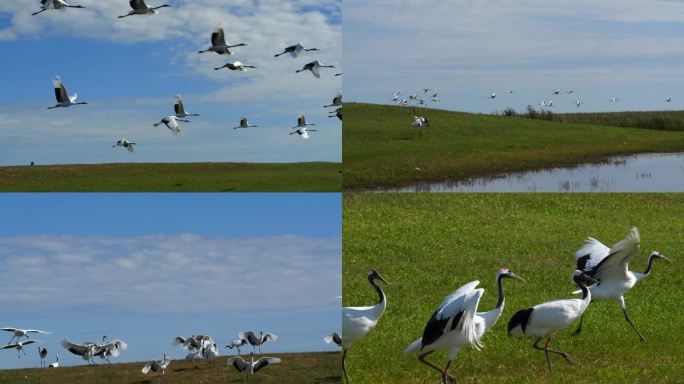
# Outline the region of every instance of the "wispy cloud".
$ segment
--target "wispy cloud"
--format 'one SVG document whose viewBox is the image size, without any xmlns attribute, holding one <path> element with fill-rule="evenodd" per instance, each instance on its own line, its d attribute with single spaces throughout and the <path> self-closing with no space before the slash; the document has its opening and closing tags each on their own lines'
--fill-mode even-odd
<svg viewBox="0 0 684 384">
<path fill-rule="evenodd" d="M 192 234 L 183 234 L 178 236 L 154 235 L 127 238 L 102 236 L 84 237 L 47 235 L 0 237 L 0 278 L 4 292 L 0 304 L 9 313 L 46 312 L 70 308 L 97 312 L 120 311 L 127 313 L 185 313 L 188 307 L 201 306 L 204 313 L 231 311 L 299 309 L 304 310 L 329 307 L 330 299 L 341 293 L 341 242 L 339 238 L 311 238 L 295 236 L 284 236 L 264 238 L 209 238 Z"/>
</svg>

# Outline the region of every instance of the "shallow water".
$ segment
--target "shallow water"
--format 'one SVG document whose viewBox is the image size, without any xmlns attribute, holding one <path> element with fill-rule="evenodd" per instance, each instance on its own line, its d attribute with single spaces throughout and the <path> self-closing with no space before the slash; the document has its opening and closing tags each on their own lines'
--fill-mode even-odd
<svg viewBox="0 0 684 384">
<path fill-rule="evenodd" d="M 511 173 L 456 182 L 427 183 L 382 190 L 393 192 L 684 192 L 684 153 L 672 153 L 670 154 L 644 154 L 614 157 L 605 162 L 597 164 L 582 164 L 575 167 L 559 168 Z"/>
</svg>

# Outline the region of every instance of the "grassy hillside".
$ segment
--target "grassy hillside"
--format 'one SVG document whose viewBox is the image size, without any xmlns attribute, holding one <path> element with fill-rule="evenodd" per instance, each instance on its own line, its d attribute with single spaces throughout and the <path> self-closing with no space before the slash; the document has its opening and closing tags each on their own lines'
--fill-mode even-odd
<svg viewBox="0 0 684 384">
<path fill-rule="evenodd" d="M 482 351 L 463 349 L 450 368 L 460 383 L 682 383 L 684 352 L 684 294 L 681 288 L 684 283 L 684 244 L 681 238 L 684 228 L 684 194 L 585 194 L 563 195 L 531 194 L 495 194 L 357 193 L 344 196 L 343 253 L 343 304 L 356 306 L 374 304 L 378 297 L 366 280 L 367 268 L 377 267 L 390 284 L 385 289 L 389 304 L 377 327 L 350 349 L 347 362 L 354 383 L 439 383 L 439 375 L 402 351 L 421 335 L 426 322 L 445 296 L 467 282 L 479 279 L 485 292 L 480 304 L 481 312 L 493 308 L 497 302 L 496 272 L 505 265 L 528 282 L 504 281 L 507 296 L 503 316 L 491 331 L 484 336 Z M 572 297 L 571 292 L 576 289 L 569 278 L 575 267 L 574 251 L 591 235 L 611 245 L 625 237 L 633 225 L 641 231 L 641 252 L 630 265 L 633 270 L 644 271 L 650 251 L 657 249 L 673 260 L 672 264 L 656 262 L 649 277 L 635 286 L 625 297 L 627 309 L 648 342 L 642 343 L 625 320 L 618 304 L 605 302 L 591 303 L 580 336 L 570 336 L 576 325 L 555 335 L 551 346 L 572 354 L 577 364 L 570 366 L 557 356 L 552 356 L 554 375 L 549 374 L 543 352 L 532 349 L 533 340 L 507 336 L 506 324 L 515 311 L 552 299 Z M 446 353 L 435 353 L 427 358 L 442 367 L 446 364 Z"/>
<path fill-rule="evenodd" d="M 142 375 L 141 370 L 145 363 L 113 364 L 90 366 L 66 367 L 55 369 L 29 369 L 0 371 L 0 384 L 65 384 L 82 383 L 115 384 L 140 384 L 158 382 L 169 384 L 204 383 L 227 383 L 246 382 L 246 376 L 240 374 L 231 366 L 227 366 L 227 358 L 223 357 L 212 361 L 189 362 L 185 361 L 172 361 L 163 379 L 158 379 L 156 374 Z M 341 353 L 328 353 L 273 354 L 268 356 L 281 357 L 282 363 L 268 367 L 254 375 L 252 382 L 259 383 L 297 384 L 304 383 L 339 383 Z"/>
<path fill-rule="evenodd" d="M 603 161 L 607 156 L 648 152 L 684 152 L 684 132 L 662 131 L 620 127 L 536 120 L 520 117 L 490 116 L 420 108 L 415 113 L 429 118 L 431 124 L 420 137 L 417 130 L 410 125 L 413 120 L 413 108 L 364 104 L 346 103 L 343 143 L 344 188 L 357 189 L 406 185 L 421 182 L 455 181 L 507 172 L 562 166 L 571 166 L 579 163 Z"/>
<path fill-rule="evenodd" d="M 342 182 L 341 167 L 339 163 L 252 164 L 242 163 L 188 163 L 166 164 L 135 164 L 72 165 L 9 167 L 0 167 L 0 191 L 66 191 L 89 192 L 119 191 L 134 192 L 274 192 L 305 192 L 340 191 Z"/>
<path fill-rule="evenodd" d="M 553 118 L 558 121 L 576 123 L 583 123 L 624 127 L 631 127 L 645 129 L 684 131 L 684 111 L 637 111 L 633 112 L 611 112 L 554 114 Z"/>
</svg>

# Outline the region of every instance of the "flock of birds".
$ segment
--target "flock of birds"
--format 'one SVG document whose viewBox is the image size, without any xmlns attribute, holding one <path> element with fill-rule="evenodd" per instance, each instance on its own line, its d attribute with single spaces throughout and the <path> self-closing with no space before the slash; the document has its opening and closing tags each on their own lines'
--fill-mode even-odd
<svg viewBox="0 0 684 384">
<path fill-rule="evenodd" d="M 264 344 L 277 341 L 278 337 L 275 333 L 261 331 L 258 335 L 252 331 L 247 331 L 239 334 L 237 339 L 230 341 L 224 348 L 237 350 L 237 354 L 228 358 L 227 363 L 240 373 L 252 375 L 269 365 L 281 363 L 281 359 L 273 357 L 261 357 L 255 361 L 254 356 L 257 352 L 261 354 L 261 349 Z M 94 359 L 99 356 L 102 363 L 106 362 L 111 363 L 110 358 L 118 357 L 122 351 L 127 349 L 128 345 L 124 341 L 117 339 L 111 341 L 104 335 L 101 343 L 90 341 L 80 344 L 74 343 L 65 337 L 61 342 L 62 347 L 72 354 L 80 357 L 90 364 L 96 364 Z M 187 338 L 178 336 L 171 341 L 172 346 L 179 346 L 188 352 L 184 360 L 212 360 L 220 357 L 218 345 L 210 335 L 193 335 Z M 27 354 L 23 346 L 42 342 L 30 338 L 29 334 L 50 334 L 51 332 L 33 329 L 23 329 L 8 327 L 0 329 L 12 333 L 12 337 L 8 343 L 0 349 L 16 349 L 19 357 Z M 164 353 L 162 359 L 147 362 L 141 371 L 144 375 L 153 372 L 163 376 L 172 360 Z M 48 356 L 48 350 L 40 345 L 38 351 L 41 368 L 46 367 L 45 361 Z M 322 339 L 327 343 L 333 342 L 341 347 L 341 339 L 337 331 Z M 249 345 L 253 348 L 248 361 L 242 358 L 240 348 Z M 59 368 L 59 355 L 56 355 L 56 361 L 46 366 L 49 368 Z"/>
<path fill-rule="evenodd" d="M 638 335 L 641 341 L 645 339 L 629 316 L 625 307 L 624 296 L 638 282 L 650 276 L 654 260 L 671 261 L 656 250 L 650 254 L 645 272 L 633 272 L 628 269 L 630 261 L 639 253 L 640 236 L 637 228 L 632 228 L 629 234 L 621 241 L 610 248 L 590 236 L 575 254 L 576 266 L 572 279 L 579 289 L 572 294 L 581 294 L 581 298 L 562 299 L 549 301 L 516 312 L 508 321 L 508 335 L 535 337 L 533 348 L 544 352 L 550 373 L 552 369 L 549 353 L 559 355 L 569 362 L 574 361 L 568 353 L 550 348 L 551 336 L 556 332 L 566 328 L 579 319 L 580 323 L 573 335 L 580 333 L 585 312 L 592 301 L 613 301 L 620 305 L 625 319 Z M 479 301 L 485 290 L 478 287 L 480 281 L 474 281 L 464 285 L 447 296 L 428 321 L 421 336 L 403 351 L 408 354 L 418 354 L 418 360 L 439 373 L 443 383 L 456 382 L 455 378 L 449 374 L 449 368 L 461 349 L 469 347 L 479 350 L 482 345 L 480 340 L 496 323 L 503 313 L 505 299 L 503 284 L 504 279 L 524 280 L 505 267 L 497 273 L 498 301 L 494 309 L 486 312 L 478 312 Z M 376 326 L 387 305 L 387 297 L 376 281 L 386 282 L 376 269 L 371 269 L 368 274 L 368 281 L 379 296 L 379 302 L 372 306 L 343 308 L 343 371 L 348 384 L 349 380 L 346 367 L 346 357 L 348 349 Z M 425 358 L 436 351 L 445 351 L 449 354 L 446 366 L 442 369 Z"/>
<path fill-rule="evenodd" d="M 181 137 L 181 127 L 179 122 L 190 123 L 186 118 L 199 115 L 186 112 L 181 95 L 177 95 L 174 101 L 174 114 L 164 117 L 153 126 L 165 125 L 177 139 Z M 227 43 L 223 27 L 219 24 L 211 35 L 211 45 L 198 53 L 212 52 L 224 56 L 233 56 L 233 48 L 247 46 L 246 43 L 231 44 Z M 78 95 L 69 96 L 60 77 L 56 76 L 53 83 L 57 103 L 47 109 L 65 108 L 77 105 L 87 105 L 89 102 L 77 102 Z M 122 18 L 139 15 L 156 15 L 161 8 L 172 7 L 168 4 L 153 6 L 146 5 L 145 0 L 129 0 L 131 10 L 126 14 L 117 17 Z M 70 8 L 87 8 L 81 5 L 71 5 L 65 0 L 42 0 L 40 10 L 31 15 L 36 15 L 49 10 L 57 10 L 64 11 Z M 275 54 L 276 58 L 288 53 L 292 58 L 297 58 L 305 52 L 319 51 L 319 48 L 305 48 L 302 43 L 298 43 L 285 47 L 282 52 Z M 322 68 L 335 68 L 335 65 L 325 65 L 318 60 L 314 60 L 305 64 L 294 73 L 306 71 L 311 72 L 315 78 L 320 78 Z M 310 139 L 308 132 L 315 131 L 306 127 L 313 124 L 302 123 L 305 115 L 299 114 L 298 123 L 290 134 L 295 134 L 304 139 Z M 324 108 L 335 107 L 337 109 L 330 111 L 328 117 L 342 119 L 342 94 L 338 92 L 331 104 Z M 234 71 L 244 72 L 251 68 L 255 70 L 256 66 L 243 64 L 239 61 L 233 61 L 213 69 L 218 70 L 225 68 Z M 112 148 L 122 147 L 133 154 L 136 143 L 126 138 L 121 138 Z M 258 126 L 249 124 L 247 118 L 243 116 L 240 121 L 240 125 L 234 128 L 254 128 Z M 334 75 L 341 76 L 341 72 Z"/>
</svg>

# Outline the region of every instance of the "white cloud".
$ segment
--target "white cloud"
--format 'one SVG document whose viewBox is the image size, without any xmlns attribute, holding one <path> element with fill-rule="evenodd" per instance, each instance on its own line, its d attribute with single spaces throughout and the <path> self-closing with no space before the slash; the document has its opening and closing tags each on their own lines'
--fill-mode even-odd
<svg viewBox="0 0 684 384">
<path fill-rule="evenodd" d="M 0 237 L 0 279 L 4 286 L 0 305 L 18 313 L 70 308 L 120 311 L 134 313 L 177 313 L 186 311 L 188 306 L 201 306 L 206 312 L 262 310 L 306 310 L 329 306 L 330 298 L 339 295 L 341 287 L 341 243 L 339 238 L 309 238 L 297 236 L 285 236 L 262 238 L 211 238 L 190 234 L 177 235 L 152 235 L 127 238 L 98 236 L 84 237 L 48 235 Z"/>
</svg>

